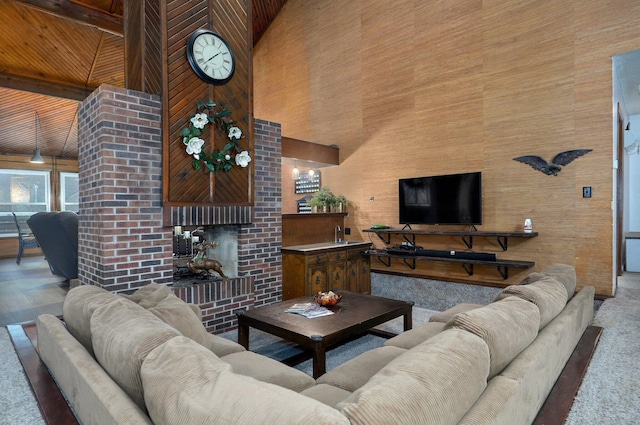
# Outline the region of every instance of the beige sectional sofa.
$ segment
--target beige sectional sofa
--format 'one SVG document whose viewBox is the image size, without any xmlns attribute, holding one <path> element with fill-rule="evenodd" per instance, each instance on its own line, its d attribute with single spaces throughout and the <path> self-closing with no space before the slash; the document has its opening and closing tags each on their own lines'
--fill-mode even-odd
<svg viewBox="0 0 640 425">
<path fill-rule="evenodd" d="M 434 315 L 428 323 L 388 340 L 384 346 L 363 354 L 316 379 L 266 357 L 247 351 L 236 343 L 205 332 L 198 308 L 181 302 L 166 285 L 149 285 L 128 296 L 114 295 L 92 285 L 71 289 L 63 305 L 64 323 L 51 315 L 42 315 L 37 320 L 39 354 L 83 424 L 429 424 L 531 424 L 581 336 L 592 319 L 594 287 L 583 287 L 575 296 L 576 272 L 569 266 L 555 265 L 541 273 L 532 273 L 521 284 L 507 287 L 487 306 L 468 304 Z"/>
</svg>

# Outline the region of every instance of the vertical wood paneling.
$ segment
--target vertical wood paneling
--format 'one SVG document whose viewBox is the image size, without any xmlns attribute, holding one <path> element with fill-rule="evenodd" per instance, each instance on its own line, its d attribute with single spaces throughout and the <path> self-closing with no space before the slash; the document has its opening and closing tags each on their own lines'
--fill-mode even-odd
<svg viewBox="0 0 640 425">
<path fill-rule="evenodd" d="M 365 2 L 346 2 L 289 0 L 255 49 L 255 116 L 282 123 L 283 135 L 340 147 L 341 166 L 323 169 L 323 184 L 353 201 L 346 224 L 356 231 L 379 222 L 397 226 L 397 179 L 404 177 L 474 171 L 483 172 L 484 230 L 521 230 L 524 218 L 531 218 L 540 237 L 522 241 L 509 241 L 509 250 L 502 253 L 494 240 L 477 241 L 473 250 L 497 252 L 502 259 L 534 260 L 538 271 L 558 261 L 576 266 L 580 285 L 594 285 L 600 295 L 611 295 L 613 275 L 612 187 L 613 183 L 612 98 L 611 55 L 640 48 L 637 23 L 640 18 L 640 4 L 631 0 L 582 2 L 467 0 L 417 2 L 372 0 Z M 456 264 L 421 262 L 414 273 L 447 279 L 503 285 L 518 282 L 528 271 L 513 271 L 506 282 L 493 270 L 479 267 L 471 278 Z M 594 151 L 570 164 L 557 177 L 544 175 L 512 159 L 517 156 L 534 153 L 549 160 L 560 151 L 588 147 Z M 452 238 L 431 238 L 417 241 L 426 248 L 462 249 L 462 241 Z M 582 199 L 582 186 L 593 186 L 593 198 Z M 283 204 L 295 203 L 295 194 L 283 192 Z M 408 273 L 410 270 L 400 262 L 390 269 Z"/>
</svg>

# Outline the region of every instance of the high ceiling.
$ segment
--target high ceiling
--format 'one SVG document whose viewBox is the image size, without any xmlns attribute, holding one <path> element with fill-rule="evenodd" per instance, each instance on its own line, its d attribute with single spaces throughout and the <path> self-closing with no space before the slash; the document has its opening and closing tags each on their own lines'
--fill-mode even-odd
<svg viewBox="0 0 640 425">
<path fill-rule="evenodd" d="M 123 0 L 0 0 L 0 15 L 3 27 L 0 33 L 0 153 L 31 155 L 37 144 L 43 156 L 71 159 L 77 158 L 77 109 L 80 101 L 103 83 L 125 87 L 125 74 L 123 24 Z M 253 0 L 253 36 L 255 45 L 287 0 Z"/>
</svg>

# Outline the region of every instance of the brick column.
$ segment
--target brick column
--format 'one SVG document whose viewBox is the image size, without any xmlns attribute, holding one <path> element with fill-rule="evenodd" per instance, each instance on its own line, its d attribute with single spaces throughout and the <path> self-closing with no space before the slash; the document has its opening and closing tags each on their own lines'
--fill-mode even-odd
<svg viewBox="0 0 640 425">
<path fill-rule="evenodd" d="M 162 180 L 161 99 L 156 96 L 103 84 L 82 103 L 78 113 L 79 131 L 79 184 L 80 196 L 79 227 L 79 283 L 97 285 L 113 292 L 128 291 L 152 282 L 167 283 L 172 281 L 172 260 L 171 227 L 163 227 L 161 194 Z"/>
<path fill-rule="evenodd" d="M 281 183 L 281 125 L 277 123 L 254 119 L 254 209 L 252 224 L 242 226 L 238 237 L 239 255 L 238 272 L 242 275 L 252 276 L 255 280 L 254 297 L 256 305 L 268 304 L 282 300 L 282 256 L 280 250 L 282 244 Z"/>
</svg>

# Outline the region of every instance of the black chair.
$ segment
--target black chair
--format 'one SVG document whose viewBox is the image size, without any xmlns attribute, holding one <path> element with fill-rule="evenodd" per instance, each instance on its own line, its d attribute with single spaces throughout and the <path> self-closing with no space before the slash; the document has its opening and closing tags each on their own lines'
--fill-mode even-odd
<svg viewBox="0 0 640 425">
<path fill-rule="evenodd" d="M 77 278 L 78 274 L 78 215 L 72 212 L 66 211 L 61 212 L 43 212 L 37 213 L 30 217 L 27 222 L 40 244 L 40 246 L 49 264 L 51 272 L 55 275 L 64 277 L 68 280 Z"/>
<path fill-rule="evenodd" d="M 19 243 L 19 248 L 16 262 L 19 266 L 25 248 L 36 247 L 40 247 L 36 239 L 32 233 L 28 232 L 23 232 L 20 227 L 16 214 L 12 212 L 14 220 L 16 226 L 18 231 Z"/>
</svg>

